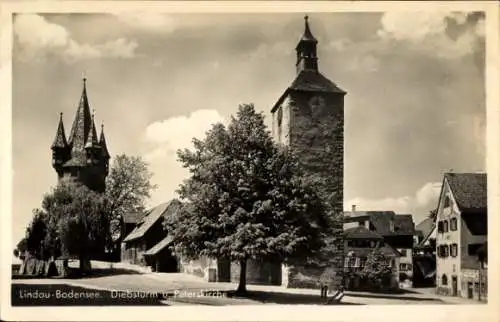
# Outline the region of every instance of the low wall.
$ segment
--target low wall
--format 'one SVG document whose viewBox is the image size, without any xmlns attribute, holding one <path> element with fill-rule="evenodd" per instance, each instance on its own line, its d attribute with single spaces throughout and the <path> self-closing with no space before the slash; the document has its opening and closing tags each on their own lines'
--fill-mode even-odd
<svg viewBox="0 0 500 322">
<path fill-rule="evenodd" d="M 247 260 L 246 276 L 246 280 L 247 284 L 260 285 L 282 285 L 282 270 L 281 263 L 258 260 Z M 231 262 L 231 282 L 235 283 L 239 283 L 240 271 L 240 264 L 236 262 Z"/>
<path fill-rule="evenodd" d="M 17 272 L 13 272 L 13 275 L 27 276 L 50 277 L 67 277 L 69 273 L 68 261 L 64 259 L 59 259 L 47 261 L 38 259 L 34 257 L 28 257 L 24 259 Z"/>
<path fill-rule="evenodd" d="M 320 280 L 324 270 L 316 268 L 301 266 L 285 266 L 282 270 L 283 274 L 282 279 L 283 282 L 282 286 L 289 288 L 299 288 L 320 289 Z"/>
<path fill-rule="evenodd" d="M 216 279 L 217 266 L 217 262 L 215 259 L 211 259 L 206 257 L 202 257 L 195 260 L 191 260 L 179 259 L 179 268 L 180 272 L 196 276 L 201 277 L 209 281 L 214 281 L 214 273 Z"/>
</svg>

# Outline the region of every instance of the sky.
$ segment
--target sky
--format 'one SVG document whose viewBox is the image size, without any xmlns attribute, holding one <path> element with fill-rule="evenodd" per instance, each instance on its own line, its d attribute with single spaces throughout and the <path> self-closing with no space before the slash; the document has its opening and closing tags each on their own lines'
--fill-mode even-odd
<svg viewBox="0 0 500 322">
<path fill-rule="evenodd" d="M 43 194 L 56 184 L 57 176 L 51 165 L 51 146 L 61 111 L 68 135 L 82 90 L 82 75 L 86 75 L 88 96 L 98 124 L 103 123 L 111 156 L 119 154 L 140 155 L 148 162 L 153 175 L 152 182 L 158 185 L 147 205 L 152 206 L 175 197 L 175 191 L 187 174 L 177 160 L 175 151 L 180 148 L 189 148 L 193 137 L 202 138 L 213 123 L 226 120 L 243 103 L 252 103 L 266 115 L 266 123 L 270 125 L 270 109 L 295 76 L 295 46 L 304 28 L 303 15 L 299 14 L 121 14 L 24 14 L 16 16 L 14 22 L 13 83 L 13 235 L 15 244 L 23 235 L 32 217 L 32 209 L 40 206 Z M 428 11 L 424 12 L 352 13 L 309 13 L 312 32 L 319 41 L 318 50 L 320 71 L 348 93 L 345 100 L 345 144 L 344 203 L 346 210 L 355 204 L 359 210 L 387 210 L 413 214 L 416 225 L 435 207 L 444 171 L 471 172 L 485 171 L 484 17 L 478 13 Z"/>
</svg>

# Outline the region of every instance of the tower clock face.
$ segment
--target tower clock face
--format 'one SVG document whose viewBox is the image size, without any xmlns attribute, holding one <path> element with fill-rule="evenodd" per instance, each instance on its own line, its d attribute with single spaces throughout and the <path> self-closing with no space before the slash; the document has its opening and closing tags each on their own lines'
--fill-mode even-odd
<svg viewBox="0 0 500 322">
<path fill-rule="evenodd" d="M 323 97 L 319 96 L 313 96 L 309 101 L 309 107 L 310 107 L 313 114 L 314 115 L 318 114 L 319 113 L 324 109 L 325 105 L 325 100 Z"/>
</svg>

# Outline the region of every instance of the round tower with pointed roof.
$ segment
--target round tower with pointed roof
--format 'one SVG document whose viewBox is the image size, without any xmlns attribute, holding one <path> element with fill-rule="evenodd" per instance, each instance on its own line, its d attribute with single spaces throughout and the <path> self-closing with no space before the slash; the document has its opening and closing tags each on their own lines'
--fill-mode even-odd
<svg viewBox="0 0 500 322">
<path fill-rule="evenodd" d="M 63 121 L 61 112 L 58 127 L 54 141 L 51 147 L 52 151 L 52 164 L 58 175 L 58 179 L 68 176 L 73 177 L 89 188 L 97 192 L 104 192 L 105 188 L 105 180 L 108 173 L 109 161 L 110 157 L 102 127 L 100 137 L 98 140 L 94 117 L 96 115 L 90 113 L 90 107 L 87 94 L 87 80 L 84 76 L 82 94 L 80 100 L 72 126 L 68 141 L 66 138 Z"/>
</svg>

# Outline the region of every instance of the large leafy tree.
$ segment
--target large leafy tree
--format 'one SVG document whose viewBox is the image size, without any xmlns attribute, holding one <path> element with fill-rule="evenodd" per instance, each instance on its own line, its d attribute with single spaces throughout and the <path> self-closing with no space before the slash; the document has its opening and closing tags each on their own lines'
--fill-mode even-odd
<svg viewBox="0 0 500 322">
<path fill-rule="evenodd" d="M 227 127 L 222 124 L 215 124 L 207 133 L 204 140 L 193 139 L 194 150 L 178 151 L 179 160 L 192 174 L 180 187 L 179 194 L 183 202 L 182 211 L 165 219 L 165 227 L 174 238 L 175 250 L 189 258 L 204 256 L 229 259 L 240 263 L 239 293 L 246 291 L 246 264 L 249 259 L 264 258 L 271 258 L 289 262 L 299 259 L 303 261 L 312 256 L 323 246 L 323 233 L 329 228 L 329 222 L 325 214 L 325 206 L 314 185 L 307 181 L 298 161 L 290 152 L 274 143 L 264 123 L 264 115 L 256 112 L 253 105 L 242 105 Z"/>
<path fill-rule="evenodd" d="M 106 180 L 106 189 L 107 211 L 112 219 L 112 235 L 123 237 L 123 215 L 131 213 L 143 213 L 145 208 L 145 202 L 150 196 L 151 191 L 157 187 L 150 182 L 152 175 L 148 168 L 148 164 L 139 156 L 128 156 L 123 154 L 115 157 L 108 176 Z"/>
<path fill-rule="evenodd" d="M 106 242 L 109 238 L 109 217 L 106 211 L 106 200 L 103 195 L 96 193 L 70 178 L 63 178 L 53 190 L 44 196 L 41 209 L 34 209 L 34 217 L 30 226 L 27 231 L 27 247 L 30 253 L 41 259 L 57 258 L 62 255 L 80 258 L 80 268 L 84 271 L 90 270 L 90 257 L 102 254 Z"/>
</svg>

